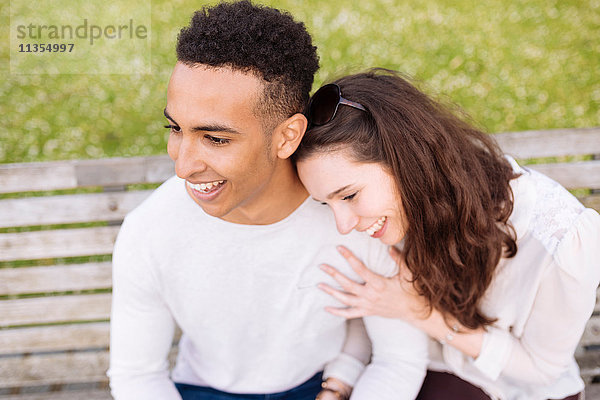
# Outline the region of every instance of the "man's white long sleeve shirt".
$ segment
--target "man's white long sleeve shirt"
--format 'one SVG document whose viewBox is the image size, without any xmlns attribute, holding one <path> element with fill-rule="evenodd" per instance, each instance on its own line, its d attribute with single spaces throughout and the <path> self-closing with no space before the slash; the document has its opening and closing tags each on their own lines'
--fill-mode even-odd
<svg viewBox="0 0 600 400">
<path fill-rule="evenodd" d="M 381 241 L 356 232 L 343 236 L 336 231 L 333 216 L 329 209 L 309 198 L 287 218 L 271 225 L 240 225 L 207 215 L 186 193 L 183 180 L 174 177 L 161 186 L 139 207 L 128 215 L 119 233 L 113 257 L 113 304 L 111 320 L 111 356 L 109 374 L 113 396 L 118 400 L 148 398 L 181 399 L 173 382 L 212 387 L 219 390 L 235 393 L 269 393 L 285 391 L 302 383 L 319 371 L 350 383 L 357 381 L 353 397 L 358 400 L 413 399 L 420 388 L 427 367 L 427 339 L 423 333 L 402 321 L 373 317 L 363 318 L 373 344 L 372 363 L 363 371 L 356 355 L 371 351 L 362 341 L 353 342 L 359 348 L 342 350 L 346 334 L 346 321 L 325 311 L 324 306 L 341 306 L 337 301 L 317 288 L 317 283 L 324 282 L 337 286 L 335 281 L 319 269 L 320 264 L 329 263 L 356 280 L 360 280 L 337 251 L 336 245 L 346 245 L 374 271 L 389 276 L 397 270 Z M 170 377 L 167 360 L 176 323 L 183 330 L 176 365 Z"/>
</svg>

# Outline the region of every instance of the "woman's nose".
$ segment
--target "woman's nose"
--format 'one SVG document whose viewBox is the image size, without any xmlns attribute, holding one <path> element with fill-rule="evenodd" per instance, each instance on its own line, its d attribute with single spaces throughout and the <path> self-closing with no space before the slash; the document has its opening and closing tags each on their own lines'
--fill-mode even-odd
<svg viewBox="0 0 600 400">
<path fill-rule="evenodd" d="M 359 217 L 349 210 L 339 209 L 335 210 L 334 208 L 334 213 L 336 222 L 336 226 L 339 232 L 344 235 L 349 233 L 358 225 Z"/>
</svg>

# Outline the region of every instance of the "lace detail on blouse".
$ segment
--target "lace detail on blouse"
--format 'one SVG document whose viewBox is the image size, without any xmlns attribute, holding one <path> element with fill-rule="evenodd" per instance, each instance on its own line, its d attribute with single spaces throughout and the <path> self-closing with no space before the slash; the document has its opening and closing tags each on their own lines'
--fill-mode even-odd
<svg viewBox="0 0 600 400">
<path fill-rule="evenodd" d="M 531 234 L 543 243 L 550 254 L 554 255 L 555 250 L 563 237 L 568 231 L 579 215 L 585 208 L 576 198 L 558 183 L 544 175 L 531 169 L 524 168 L 529 172 L 536 187 L 537 200 L 533 212 L 533 216 L 530 227 Z"/>
</svg>

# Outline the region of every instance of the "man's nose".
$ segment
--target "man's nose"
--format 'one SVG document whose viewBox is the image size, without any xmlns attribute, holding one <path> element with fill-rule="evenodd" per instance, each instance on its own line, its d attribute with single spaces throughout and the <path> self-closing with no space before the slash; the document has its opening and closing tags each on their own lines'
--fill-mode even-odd
<svg viewBox="0 0 600 400">
<path fill-rule="evenodd" d="M 204 172 L 207 168 L 200 146 L 195 143 L 195 138 L 184 134 L 175 150 L 175 171 L 178 177 L 184 179 L 188 179 L 195 174 Z"/>
</svg>

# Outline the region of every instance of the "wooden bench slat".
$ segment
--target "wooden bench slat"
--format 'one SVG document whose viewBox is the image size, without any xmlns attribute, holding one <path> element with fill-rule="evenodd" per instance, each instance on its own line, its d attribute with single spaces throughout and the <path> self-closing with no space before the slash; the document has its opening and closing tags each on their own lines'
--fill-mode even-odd
<svg viewBox="0 0 600 400">
<path fill-rule="evenodd" d="M 114 186 L 141 183 L 155 183 L 162 182 L 174 174 L 173 162 L 167 155 L 158 156 L 85 160 L 77 160 L 35 163 L 0 164 L 0 193 L 55 190 L 91 186 Z"/>
<path fill-rule="evenodd" d="M 600 212 L 600 194 L 594 194 L 592 195 L 586 196 L 579 199 L 586 207 L 594 209 L 599 212 Z"/>
<path fill-rule="evenodd" d="M 111 294 L 107 293 L 99 294 L 59 296 L 5 300 L 0 301 L 0 327 L 34 324 L 70 322 L 75 321 L 88 321 L 108 319 L 110 315 L 111 298 Z"/>
<path fill-rule="evenodd" d="M 594 351 L 586 352 L 577 356 L 577 362 L 580 368 L 581 375 L 585 382 L 589 384 L 589 379 L 596 376 L 600 376 L 600 352 Z"/>
<path fill-rule="evenodd" d="M 45 293 L 99 289 L 109 288 L 112 286 L 111 275 L 111 262 L 103 262 L 99 263 L 94 263 L 50 266 L 22 268 L 6 268 L 0 269 L 0 296 L 7 295 L 13 295 L 35 293 Z"/>
<path fill-rule="evenodd" d="M 38 191 L 58 189 L 59 188 L 73 188 L 77 187 L 77 182 L 74 171 L 75 165 L 69 162 L 56 162 L 54 163 L 34 163 L 12 164 L 0 165 L 0 193 L 4 193 L 28 191 L 38 190 Z"/>
<path fill-rule="evenodd" d="M 143 191 L 117 192 L 86 194 L 53 196 L 22 198 L 0 200 L 0 228 L 39 225 L 64 224 L 74 223 L 104 221 L 115 221 L 122 220 L 128 212 L 132 210 L 151 194 L 151 190 Z"/>
<path fill-rule="evenodd" d="M 23 260 L 49 258 L 111 254 L 115 240 L 120 226 L 101 227 L 54 230 L 0 234 L 0 253 L 3 261 Z"/>
<path fill-rule="evenodd" d="M 600 345 L 600 316 L 592 316 L 588 322 L 585 329 L 584 333 L 580 342 L 580 345 L 584 346 L 595 345 Z"/>
<path fill-rule="evenodd" d="M 600 400 L 600 384 L 589 384 L 591 385 L 586 385 L 585 390 L 585 399 L 588 400 Z"/>
<path fill-rule="evenodd" d="M 0 330 L 0 354 L 5 355 L 40 352 L 76 350 L 108 348 L 109 342 L 109 322 L 50 326 Z"/>
<path fill-rule="evenodd" d="M 108 351 L 98 351 L 96 352 L 84 352 L 38 355 L 19 357 L 0 358 L 0 374 L 3 378 L 0 382 L 0 388 L 7 388 L 25 385 L 37 385 L 82 382 L 107 382 L 105 372 L 108 367 Z M 600 366 L 597 354 L 590 354 L 578 360 L 584 379 L 600 374 Z M 174 358 L 175 350 L 170 353 L 170 360 Z M 77 371 L 76 375 L 72 371 Z"/>
<path fill-rule="evenodd" d="M 505 153 L 509 154 L 518 159 L 539 158 L 560 156 L 577 155 L 600 154 L 600 127 L 588 128 L 560 129 L 538 131 L 537 130 L 516 132 L 511 132 L 494 134 L 493 136 Z"/>
<path fill-rule="evenodd" d="M 5 396 L 0 396 L 0 400 L 112 400 L 109 389 L 103 390 L 99 389 L 93 390 L 72 390 L 61 392 L 51 392 Z"/>
<path fill-rule="evenodd" d="M 51 354 L 42 354 L 20 357 L 12 357 L 0 358 L 0 388 L 7 388 L 28 385 L 39 386 L 49 384 L 78 383 L 91 382 L 108 382 L 105 372 L 108 368 L 109 355 L 108 351 L 91 351 L 82 352 Z"/>
<path fill-rule="evenodd" d="M 0 228 L 39 225 L 62 224 L 103 221 L 116 221 L 121 220 L 151 194 L 153 190 L 143 190 L 145 191 L 117 192 L 71 195 L 39 197 L 0 200 Z M 596 209 L 600 209 L 600 195 L 591 195 L 580 199 L 586 206 Z M 528 167 L 537 168 L 533 164 Z"/>
<path fill-rule="evenodd" d="M 103 383 L 109 382 L 106 374 L 109 364 L 109 353 L 106 349 L 97 351 L 91 351 L 49 354 L 36 354 L 28 356 L 0 358 L 0 388 L 7 388 L 27 386 L 40 386 L 50 384 L 61 384 L 94 382 Z M 173 366 L 179 349 L 174 345 L 169 352 L 168 359 L 171 367 Z"/>
<path fill-rule="evenodd" d="M 90 323 L 35 327 L 19 328 L 0 330 L 0 356 L 22 354 L 94 349 L 107 349 L 109 345 L 109 334 L 110 326 L 109 322 L 96 322 Z M 177 346 L 182 333 L 178 326 L 174 332 L 173 345 Z"/>
<path fill-rule="evenodd" d="M 527 168 L 531 168 L 544 174 L 555 180 L 568 189 L 587 188 L 600 188 L 600 160 L 591 160 L 587 161 L 568 163 L 540 164 L 534 164 L 526 165 Z"/>
</svg>

